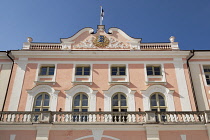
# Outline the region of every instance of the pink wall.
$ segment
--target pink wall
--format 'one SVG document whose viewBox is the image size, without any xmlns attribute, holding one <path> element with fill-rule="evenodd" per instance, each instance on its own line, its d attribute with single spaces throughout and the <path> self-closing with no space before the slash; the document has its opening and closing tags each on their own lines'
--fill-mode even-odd
<svg viewBox="0 0 210 140">
<path fill-rule="evenodd" d="M 34 83 L 36 75 L 36 72 L 38 64 L 32 63 L 28 63 L 26 67 L 25 77 L 24 80 L 22 90 L 19 104 L 18 109 L 18 111 L 25 111 L 26 103 L 28 94 L 26 90 L 29 90 L 33 88 L 34 87 Z"/>
<path fill-rule="evenodd" d="M 182 130 L 178 131 L 160 131 L 159 134 L 160 140 L 169 140 L 170 137 L 170 140 L 181 140 L 181 136 L 179 135 L 186 135 L 186 140 L 208 140 L 208 136 L 207 131 L 203 130 Z"/>
<path fill-rule="evenodd" d="M 36 131 L 32 130 L 0 130 L 0 140 L 10 140 L 10 135 L 16 135 L 15 138 L 15 140 L 36 140 Z"/>
<path fill-rule="evenodd" d="M 170 89 L 170 90 L 174 90 L 173 97 L 174 95 L 174 99 L 175 109 L 177 111 L 182 111 L 180 100 L 180 95 L 179 95 L 177 82 L 175 70 L 174 64 L 170 63 L 165 63 L 167 64 L 164 64 L 166 79 L 167 83 L 166 87 Z"/>
<path fill-rule="evenodd" d="M 92 135 L 92 131 L 90 130 L 51 130 L 49 133 L 49 140 L 74 140 L 81 137 Z M 85 140 L 95 140 L 92 138 L 85 138 L 87 139 L 82 139 Z"/>
<path fill-rule="evenodd" d="M 108 131 L 104 131 L 103 134 L 104 135 L 105 135 L 117 138 L 121 140 L 146 140 L 146 132 L 144 131 L 112 131 L 106 130 Z M 111 140 L 111 139 L 103 137 L 102 140 Z"/>
</svg>

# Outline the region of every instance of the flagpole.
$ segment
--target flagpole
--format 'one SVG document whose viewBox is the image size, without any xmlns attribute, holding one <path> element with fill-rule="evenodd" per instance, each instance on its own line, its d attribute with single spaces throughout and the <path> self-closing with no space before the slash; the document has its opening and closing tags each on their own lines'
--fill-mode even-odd
<svg viewBox="0 0 210 140">
<path fill-rule="evenodd" d="M 102 25 L 102 18 L 101 14 L 102 10 L 102 6 L 99 7 L 101 7 L 100 14 L 100 25 Z"/>
</svg>

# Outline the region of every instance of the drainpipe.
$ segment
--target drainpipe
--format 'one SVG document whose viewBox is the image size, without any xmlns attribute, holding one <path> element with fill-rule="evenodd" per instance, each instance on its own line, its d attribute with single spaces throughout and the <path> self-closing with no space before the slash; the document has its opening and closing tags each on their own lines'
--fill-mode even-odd
<svg viewBox="0 0 210 140">
<path fill-rule="evenodd" d="M 190 71 L 189 61 L 195 54 L 194 53 L 195 51 L 194 50 L 190 50 L 190 55 L 188 59 L 187 60 L 187 66 L 189 73 L 190 81 L 192 89 L 194 100 L 196 108 L 196 111 L 199 111 L 197 102 L 195 93 L 194 86 L 192 80 L 191 69 Z"/>
<path fill-rule="evenodd" d="M 11 52 L 11 50 L 7 51 L 6 50 L 6 54 L 12 62 L 12 66 L 10 74 L 8 83 L 5 97 L 2 109 L 3 112 L 4 110 L 4 109 L 7 97 L 10 83 L 13 70 L 14 63 L 14 59 L 9 55 Z"/>
</svg>

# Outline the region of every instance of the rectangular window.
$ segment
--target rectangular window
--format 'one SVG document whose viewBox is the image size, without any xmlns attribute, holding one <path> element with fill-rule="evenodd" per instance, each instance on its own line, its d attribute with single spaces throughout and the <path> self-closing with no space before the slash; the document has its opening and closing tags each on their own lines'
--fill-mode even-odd
<svg viewBox="0 0 210 140">
<path fill-rule="evenodd" d="M 147 75 L 161 75 L 161 67 L 159 66 L 148 66 L 146 67 L 147 71 Z"/>
<path fill-rule="evenodd" d="M 117 67 L 113 66 L 115 67 L 111 67 L 111 75 L 114 75 L 112 76 L 117 75 L 126 75 L 126 67 Z"/>
<path fill-rule="evenodd" d="M 76 75 L 90 75 L 90 67 L 88 66 L 84 66 L 86 67 L 76 67 L 75 74 Z"/>
<path fill-rule="evenodd" d="M 40 75 L 54 75 L 55 66 L 42 66 L 40 70 Z"/>
<path fill-rule="evenodd" d="M 210 66 L 203 66 L 205 76 L 206 80 L 206 82 L 209 86 L 210 84 Z"/>
</svg>

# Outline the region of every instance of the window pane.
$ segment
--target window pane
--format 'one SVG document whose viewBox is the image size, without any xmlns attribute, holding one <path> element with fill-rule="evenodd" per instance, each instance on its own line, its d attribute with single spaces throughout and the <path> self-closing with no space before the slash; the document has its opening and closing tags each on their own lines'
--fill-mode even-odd
<svg viewBox="0 0 210 140">
<path fill-rule="evenodd" d="M 119 68 L 120 74 L 118 75 L 126 75 L 125 72 L 125 67 L 121 67 Z"/>
<path fill-rule="evenodd" d="M 206 79 L 207 84 L 209 85 L 210 83 L 210 79 Z"/>
<path fill-rule="evenodd" d="M 111 68 L 112 70 L 112 75 L 117 75 L 117 67 L 113 67 Z"/>
<path fill-rule="evenodd" d="M 160 112 L 166 112 L 166 109 L 160 109 Z"/>
<path fill-rule="evenodd" d="M 119 112 L 119 110 L 117 109 L 113 109 L 113 112 Z"/>
<path fill-rule="evenodd" d="M 126 71 L 120 71 L 119 75 L 126 75 L 125 72 Z"/>
<path fill-rule="evenodd" d="M 113 99 L 118 99 L 118 94 L 114 96 Z"/>
<path fill-rule="evenodd" d="M 156 70 L 155 75 L 161 75 L 159 71 L 157 71 Z"/>
<path fill-rule="evenodd" d="M 79 112 L 79 109 L 74 109 L 73 111 L 75 112 Z"/>
<path fill-rule="evenodd" d="M 157 111 L 157 109 L 151 109 L 151 111 Z"/>
<path fill-rule="evenodd" d="M 35 106 L 41 106 L 41 100 L 36 100 Z"/>
<path fill-rule="evenodd" d="M 35 112 L 39 112 L 41 110 L 39 109 L 34 109 Z"/>
<path fill-rule="evenodd" d="M 161 99 L 165 99 L 160 95 L 158 93 L 158 98 Z"/>
<path fill-rule="evenodd" d="M 42 100 L 42 94 L 38 96 L 37 99 L 38 100 Z"/>
<path fill-rule="evenodd" d="M 154 71 L 160 71 L 160 67 L 154 67 Z"/>
<path fill-rule="evenodd" d="M 121 95 L 121 99 L 125 99 L 127 98 L 123 95 Z"/>
<path fill-rule="evenodd" d="M 82 97 L 82 99 L 88 99 L 88 97 L 87 96 L 83 94 Z"/>
<path fill-rule="evenodd" d="M 47 67 L 43 67 L 42 66 L 40 75 L 47 75 Z"/>
<path fill-rule="evenodd" d="M 82 109 L 82 112 L 88 112 L 88 109 Z"/>
<path fill-rule="evenodd" d="M 157 103 L 155 99 L 151 99 L 151 106 L 157 106 Z"/>
<path fill-rule="evenodd" d="M 76 67 L 76 75 L 82 75 L 82 67 Z"/>
<path fill-rule="evenodd" d="M 49 99 L 49 95 L 45 94 L 45 99 Z"/>
<path fill-rule="evenodd" d="M 84 67 L 84 75 L 90 75 L 90 67 Z"/>
<path fill-rule="evenodd" d="M 43 111 L 48 111 L 48 109 L 43 109 Z"/>
<path fill-rule="evenodd" d="M 74 101 L 74 106 L 79 106 L 80 100 L 76 99 Z"/>
<path fill-rule="evenodd" d="M 156 95 L 155 93 L 152 97 L 151 95 L 151 99 L 156 99 Z"/>
<path fill-rule="evenodd" d="M 74 98 L 76 99 L 80 99 L 80 94 L 79 94 Z"/>
<path fill-rule="evenodd" d="M 209 79 L 209 75 L 205 75 L 207 79 L 208 77 Z"/>
<path fill-rule="evenodd" d="M 164 99 L 160 99 L 159 102 L 159 106 L 165 106 L 165 102 Z"/>
<path fill-rule="evenodd" d="M 82 106 L 88 106 L 88 101 L 89 100 L 86 99 L 82 100 Z"/>
<path fill-rule="evenodd" d="M 56 68 L 52 67 L 49 67 L 49 74 L 47 75 L 54 75 L 54 69 Z"/>
<path fill-rule="evenodd" d="M 45 100 L 44 101 L 44 106 L 49 106 L 49 100 L 47 99 Z"/>
<path fill-rule="evenodd" d="M 121 109 L 121 112 L 127 112 L 127 109 Z"/>
<path fill-rule="evenodd" d="M 124 100 L 121 100 L 121 106 L 128 106 L 126 104 L 126 100 L 122 99 Z"/>
<path fill-rule="evenodd" d="M 118 106 L 118 100 L 113 100 L 112 104 L 113 102 L 113 106 Z"/>
</svg>

